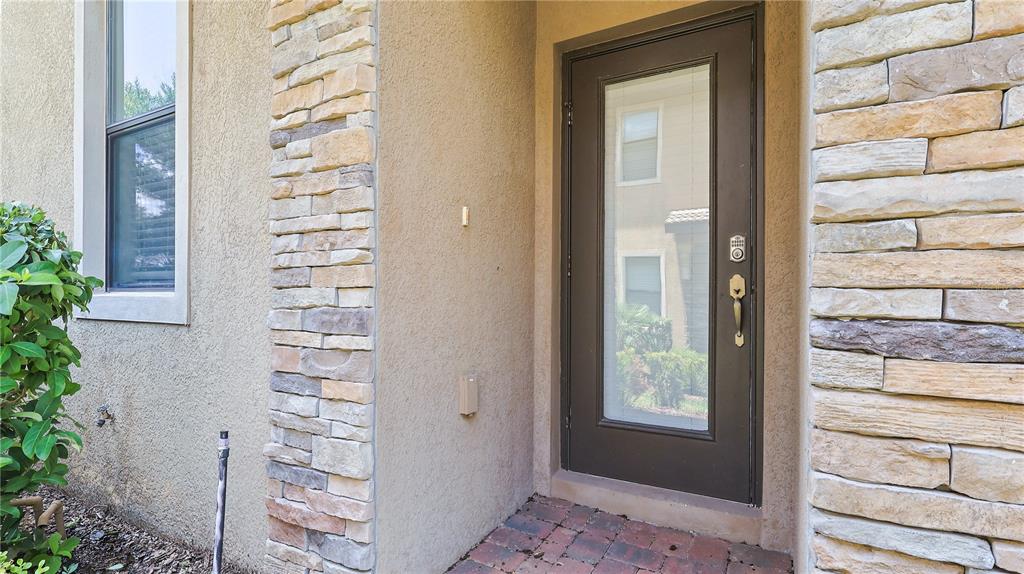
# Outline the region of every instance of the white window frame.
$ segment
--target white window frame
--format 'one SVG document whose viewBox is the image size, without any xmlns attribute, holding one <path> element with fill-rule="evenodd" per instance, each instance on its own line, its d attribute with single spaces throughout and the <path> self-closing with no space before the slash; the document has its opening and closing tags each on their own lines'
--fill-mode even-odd
<svg viewBox="0 0 1024 574">
<path fill-rule="evenodd" d="M 106 285 L 107 228 L 106 135 L 107 101 L 107 27 L 106 2 L 102 0 L 75 0 L 74 164 L 75 248 L 83 252 L 81 273 L 102 278 Z M 104 288 L 96 290 L 87 312 L 76 312 L 76 317 L 87 319 L 174 324 L 189 324 L 189 171 L 190 15 L 190 2 L 179 0 L 176 4 L 176 27 L 175 166 L 175 241 L 174 291 L 108 291 Z"/>
<path fill-rule="evenodd" d="M 619 107 L 616 111 L 616 122 L 617 126 L 616 141 L 616 156 L 615 160 L 616 166 L 616 185 L 622 187 L 656 184 L 661 182 L 661 167 L 663 135 L 664 102 L 645 103 Z M 656 163 L 656 172 L 655 177 L 641 180 L 623 180 L 622 159 L 622 150 L 624 143 L 624 119 L 627 114 L 646 111 L 656 111 L 658 115 Z"/>
<path fill-rule="evenodd" d="M 619 279 L 617 287 L 619 300 L 625 302 L 626 286 L 626 259 L 636 257 L 659 257 L 660 281 L 660 299 L 661 307 L 659 315 L 662 317 L 668 317 L 666 289 L 665 262 L 665 249 L 649 249 L 647 250 L 627 250 L 619 251 L 618 256 L 618 262 L 619 268 L 623 271 L 619 274 Z"/>
</svg>

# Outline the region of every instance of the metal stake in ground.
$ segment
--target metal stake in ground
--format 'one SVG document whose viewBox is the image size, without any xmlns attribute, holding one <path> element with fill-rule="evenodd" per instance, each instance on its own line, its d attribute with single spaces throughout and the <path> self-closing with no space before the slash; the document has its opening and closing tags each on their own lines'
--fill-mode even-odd
<svg viewBox="0 0 1024 574">
<path fill-rule="evenodd" d="M 226 503 L 227 465 L 228 467 L 229 446 L 228 431 L 221 431 L 218 443 L 218 461 L 219 465 L 218 474 L 219 480 L 217 498 L 217 505 L 213 561 L 213 574 L 220 574 L 222 562 L 224 522 Z"/>
</svg>

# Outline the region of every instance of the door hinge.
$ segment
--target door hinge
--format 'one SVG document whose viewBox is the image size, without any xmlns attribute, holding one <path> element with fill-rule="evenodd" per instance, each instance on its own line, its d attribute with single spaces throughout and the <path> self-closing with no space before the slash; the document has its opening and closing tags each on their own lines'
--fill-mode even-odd
<svg viewBox="0 0 1024 574">
<path fill-rule="evenodd" d="M 563 104 L 566 109 L 566 113 L 567 125 L 570 126 L 572 125 L 573 117 L 573 105 L 571 101 L 567 101 Z"/>
<path fill-rule="evenodd" d="M 564 418 L 564 428 L 569 429 L 571 424 L 571 411 L 565 415 Z"/>
<path fill-rule="evenodd" d="M 570 254 L 568 255 L 567 256 L 567 270 L 566 268 L 567 273 L 567 277 L 571 277 L 571 264 L 572 266 L 571 259 L 571 254 Z"/>
</svg>

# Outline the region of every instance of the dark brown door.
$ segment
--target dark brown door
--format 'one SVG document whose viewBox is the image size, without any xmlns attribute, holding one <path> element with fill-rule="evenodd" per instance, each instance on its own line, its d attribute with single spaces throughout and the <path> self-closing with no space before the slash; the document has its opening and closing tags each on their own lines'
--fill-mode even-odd
<svg viewBox="0 0 1024 574">
<path fill-rule="evenodd" d="M 640 37 L 569 53 L 564 61 L 566 104 L 565 132 L 564 341 L 564 461 L 570 470 L 747 503 L 759 504 L 758 306 L 759 66 L 757 7 L 750 7 Z"/>
</svg>

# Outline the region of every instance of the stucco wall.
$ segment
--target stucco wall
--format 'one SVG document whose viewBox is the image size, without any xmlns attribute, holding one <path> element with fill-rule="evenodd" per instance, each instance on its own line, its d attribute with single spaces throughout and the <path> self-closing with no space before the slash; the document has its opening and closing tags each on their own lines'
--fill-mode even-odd
<svg viewBox="0 0 1024 574">
<path fill-rule="evenodd" d="M 801 51 L 800 3 L 769 2 L 766 9 L 765 72 L 765 152 L 766 262 L 763 503 L 760 543 L 768 548 L 792 550 L 795 543 L 800 447 L 799 431 L 803 325 L 800 313 L 806 281 L 805 228 L 801 195 L 801 102 L 806 63 Z M 551 473 L 558 468 L 558 435 L 554 413 L 558 413 L 558 289 L 557 278 L 559 236 L 558 137 L 555 120 L 559 81 L 557 43 L 575 48 L 588 44 L 579 37 L 678 9 L 694 2 L 542 2 L 538 3 L 535 60 L 535 127 L 537 138 L 535 153 L 535 306 L 534 361 L 536 426 L 534 476 L 538 490 L 545 492 L 549 487 Z"/>
<path fill-rule="evenodd" d="M 532 493 L 531 461 L 532 407 L 533 152 L 532 65 L 534 6 L 524 3 L 383 3 L 379 7 L 380 60 L 378 354 L 376 465 L 379 567 L 380 572 L 441 572 Z M 457 378 L 469 372 L 480 376 L 479 412 L 469 420 L 458 415 Z M 461 207 L 470 206 L 470 227 L 461 227 Z"/>
<path fill-rule="evenodd" d="M 73 461 L 71 483 L 75 489 L 99 500 L 110 499 L 120 508 L 165 533 L 205 547 L 211 545 L 216 481 L 216 431 L 229 428 L 232 437 L 226 549 L 228 558 L 254 564 L 262 559 L 265 533 L 263 494 L 266 485 L 261 450 L 268 434 L 266 403 L 269 345 L 264 320 L 270 302 L 266 205 L 269 195 L 266 111 L 269 107 L 269 45 L 264 27 L 266 3 L 256 0 L 242 2 L 195 2 L 192 9 L 191 260 L 191 325 L 187 327 L 79 320 L 72 323 L 71 335 L 83 352 L 83 368 L 76 374 L 84 389 L 69 404 L 71 415 L 86 424 L 84 453 Z M 0 22 L 0 197 L 40 205 L 72 236 L 74 217 L 72 169 L 74 12 L 72 2 L 3 2 Z M 97 406 L 107 403 L 117 420 L 99 429 L 92 424 Z"/>
</svg>

